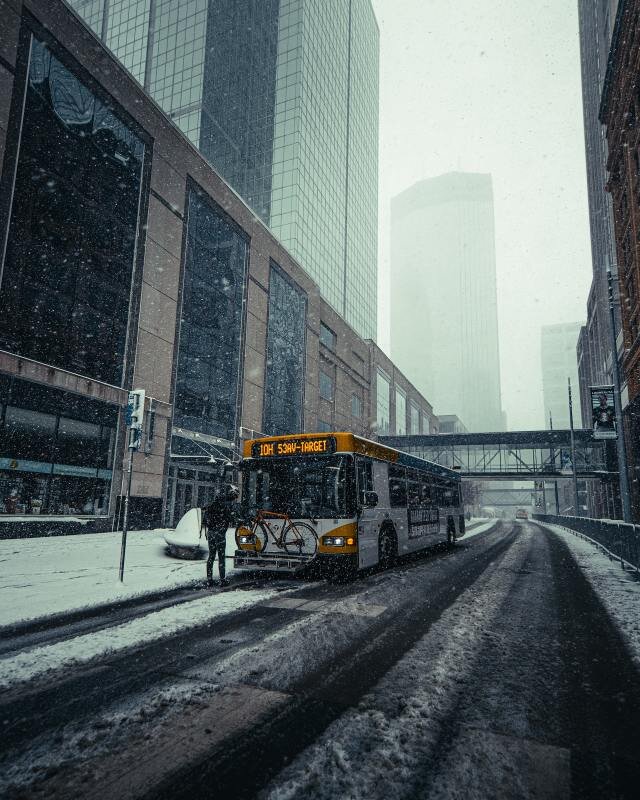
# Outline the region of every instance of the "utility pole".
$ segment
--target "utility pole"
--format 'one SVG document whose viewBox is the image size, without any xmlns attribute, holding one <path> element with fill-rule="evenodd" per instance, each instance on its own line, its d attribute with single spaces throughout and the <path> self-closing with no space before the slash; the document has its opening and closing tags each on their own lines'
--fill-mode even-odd
<svg viewBox="0 0 640 800">
<path fill-rule="evenodd" d="M 582 516 L 579 506 L 578 496 L 577 473 L 574 430 L 572 394 L 570 377 L 568 379 L 568 394 L 569 408 L 570 430 L 571 456 L 572 462 L 573 484 L 574 502 L 575 516 Z"/>
<path fill-rule="evenodd" d="M 619 480 L 623 520 L 628 523 L 632 521 L 629 486 L 627 470 L 627 460 L 620 392 L 620 376 L 617 352 L 617 346 L 615 326 L 613 282 L 611 268 L 607 267 L 608 294 L 610 321 L 611 343 L 612 371 L 614 390 L 614 404 L 616 417 L 617 435 L 617 448 Z"/>
<path fill-rule="evenodd" d="M 559 516 L 560 509 L 559 508 L 559 500 L 558 483 L 557 478 L 554 482 L 554 490 L 556 510 L 556 516 Z M 553 430 L 553 424 L 552 413 L 549 409 L 549 424 L 550 430 Z M 552 448 L 552 460 L 554 471 L 556 466 L 555 461 L 556 456 L 555 452 L 555 448 Z"/>
</svg>

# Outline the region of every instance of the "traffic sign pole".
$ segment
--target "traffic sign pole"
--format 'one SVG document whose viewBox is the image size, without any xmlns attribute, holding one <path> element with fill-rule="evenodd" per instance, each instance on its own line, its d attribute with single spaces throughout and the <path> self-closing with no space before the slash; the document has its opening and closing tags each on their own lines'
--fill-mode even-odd
<svg viewBox="0 0 640 800">
<path fill-rule="evenodd" d="M 129 393 L 128 403 L 126 410 L 125 422 L 128 429 L 128 459 L 126 488 L 124 500 L 123 521 L 119 578 L 123 583 L 129 515 L 129 504 L 132 478 L 133 458 L 134 452 L 140 448 L 144 415 L 145 390 L 135 390 Z"/>
<path fill-rule="evenodd" d="M 123 526 L 122 534 L 121 551 L 119 575 L 119 580 L 123 583 L 127 535 L 128 528 L 129 502 L 131 488 L 133 456 L 134 450 L 130 445 L 129 452 L 127 472 L 128 472 L 126 490 L 124 501 Z"/>
</svg>

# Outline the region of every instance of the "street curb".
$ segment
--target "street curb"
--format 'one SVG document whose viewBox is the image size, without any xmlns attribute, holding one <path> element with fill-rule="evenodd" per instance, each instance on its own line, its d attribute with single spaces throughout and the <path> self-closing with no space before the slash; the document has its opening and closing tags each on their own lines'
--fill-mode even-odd
<svg viewBox="0 0 640 800">
<path fill-rule="evenodd" d="M 120 600 L 116 600 L 85 608 L 40 617 L 0 627 L 0 638 L 17 637 L 34 633 L 101 616 L 110 612 L 115 612 L 147 603 L 166 599 L 192 589 L 194 592 L 201 588 L 201 579 L 167 589 L 137 595 Z"/>
</svg>

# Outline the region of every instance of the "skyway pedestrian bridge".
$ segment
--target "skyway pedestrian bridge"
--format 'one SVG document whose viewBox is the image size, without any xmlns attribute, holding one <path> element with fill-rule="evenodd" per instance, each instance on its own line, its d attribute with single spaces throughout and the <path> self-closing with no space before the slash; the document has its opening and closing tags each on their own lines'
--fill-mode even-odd
<svg viewBox="0 0 640 800">
<path fill-rule="evenodd" d="M 458 470 L 463 477 L 488 480 L 550 480 L 573 476 L 570 430 L 539 430 L 532 431 L 427 435 L 379 436 L 380 442 L 447 467 Z M 594 440 L 592 430 L 574 430 L 576 470 L 577 478 L 606 480 L 617 477 L 617 464 L 615 452 L 615 441 Z"/>
</svg>

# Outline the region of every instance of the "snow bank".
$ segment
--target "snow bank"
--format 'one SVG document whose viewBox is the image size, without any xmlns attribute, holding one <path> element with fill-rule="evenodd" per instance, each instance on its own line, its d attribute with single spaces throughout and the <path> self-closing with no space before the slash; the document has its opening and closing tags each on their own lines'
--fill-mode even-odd
<svg viewBox="0 0 640 800">
<path fill-rule="evenodd" d="M 493 528 L 500 520 L 494 518 L 489 520 L 475 521 L 472 519 L 470 523 L 470 527 L 460 539 L 463 543 L 474 536 L 484 533 Z"/>
<path fill-rule="evenodd" d="M 70 664 L 85 663 L 97 657 L 114 653 L 137 645 L 168 637 L 187 628 L 200 626 L 225 615 L 265 601 L 278 594 L 277 589 L 259 591 L 216 594 L 151 613 L 139 619 L 103 630 L 79 636 L 53 644 L 34 648 L 11 657 L 0 660 L 0 690 L 29 681 L 48 672 Z"/>
</svg>

